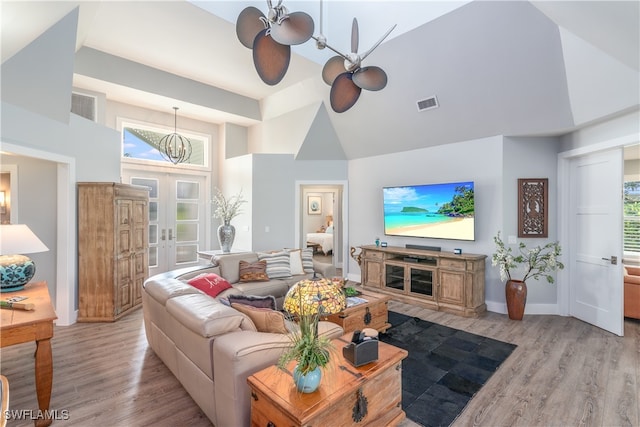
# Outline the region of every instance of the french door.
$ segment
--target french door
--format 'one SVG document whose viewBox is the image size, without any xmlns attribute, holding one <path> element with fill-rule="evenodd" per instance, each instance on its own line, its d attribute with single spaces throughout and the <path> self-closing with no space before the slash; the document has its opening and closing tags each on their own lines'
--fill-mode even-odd
<svg viewBox="0 0 640 427">
<path fill-rule="evenodd" d="M 123 170 L 123 180 L 131 184 L 145 186 L 150 189 L 149 204 L 149 276 L 179 268 L 193 266 L 198 264 L 198 251 L 206 246 L 207 224 L 207 195 L 206 187 L 207 181 L 204 175 L 179 174 L 162 172 L 131 170 Z"/>
</svg>

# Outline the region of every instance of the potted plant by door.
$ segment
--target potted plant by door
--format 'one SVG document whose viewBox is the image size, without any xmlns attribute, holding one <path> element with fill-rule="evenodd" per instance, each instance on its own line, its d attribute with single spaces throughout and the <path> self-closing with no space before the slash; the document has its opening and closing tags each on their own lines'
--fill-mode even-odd
<svg viewBox="0 0 640 427">
<path fill-rule="evenodd" d="M 543 277 L 550 283 L 554 283 L 554 277 L 549 273 L 565 267 L 559 260 L 561 253 L 561 248 L 558 242 L 550 242 L 544 245 L 528 249 L 524 243 L 520 242 L 517 248 L 519 253 L 514 254 L 512 248 L 505 245 L 498 232 L 494 239 L 496 246 L 496 251 L 492 256 L 492 265 L 499 267 L 501 280 L 506 281 L 505 292 L 508 314 L 510 319 L 517 320 L 522 320 L 526 303 L 527 291 L 526 280 L 530 278 L 537 279 Z M 512 279 L 511 271 L 521 267 L 525 272 L 520 280 Z"/>
</svg>

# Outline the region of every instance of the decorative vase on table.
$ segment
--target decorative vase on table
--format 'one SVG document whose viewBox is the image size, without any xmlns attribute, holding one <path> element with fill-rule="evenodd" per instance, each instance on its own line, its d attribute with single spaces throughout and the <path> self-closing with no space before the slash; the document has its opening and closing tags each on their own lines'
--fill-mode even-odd
<svg viewBox="0 0 640 427">
<path fill-rule="evenodd" d="M 306 374 L 301 373 L 298 369 L 297 364 L 293 372 L 293 376 L 294 382 L 298 391 L 302 393 L 311 393 L 317 390 L 320 384 L 321 380 L 321 369 L 318 367 L 311 371 Z"/>
<path fill-rule="evenodd" d="M 508 314 L 509 318 L 513 320 L 522 320 L 524 314 L 527 295 L 527 287 L 525 281 L 511 279 L 506 282 L 505 288 L 505 292 Z"/>
<path fill-rule="evenodd" d="M 228 222 L 226 222 L 218 227 L 217 232 L 219 243 L 223 253 L 229 253 L 233 244 L 235 237 L 235 227 Z"/>
</svg>

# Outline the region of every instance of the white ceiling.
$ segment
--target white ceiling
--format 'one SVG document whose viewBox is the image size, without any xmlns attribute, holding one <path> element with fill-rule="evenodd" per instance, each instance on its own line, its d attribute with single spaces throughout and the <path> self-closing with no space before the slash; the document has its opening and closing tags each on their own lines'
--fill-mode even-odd
<svg viewBox="0 0 640 427">
<path fill-rule="evenodd" d="M 320 79 L 322 65 L 334 53 L 316 49 L 313 41 L 292 48 L 294 54 L 286 76 L 280 84 L 268 87 L 256 75 L 250 50 L 240 44 L 235 34 L 235 19 L 241 10 L 251 5 L 267 13 L 267 1 L 179 1 L 1 2 L 2 28 L 2 63 L 79 5 L 80 9 L 76 48 L 88 47 L 218 88 L 261 101 L 288 98 L 288 94 L 320 88 L 318 102 L 324 101 L 348 159 L 498 134 L 559 134 L 575 126 L 568 94 L 572 87 L 565 70 L 566 46 L 559 44 L 566 31 L 599 51 L 609 60 L 636 73 L 640 70 L 639 1 L 514 1 L 510 2 L 396 1 L 323 1 L 323 32 L 331 46 L 346 51 L 350 45 L 351 19 L 358 18 L 360 31 L 360 52 L 369 48 L 393 23 L 398 25 L 387 39 L 363 64 L 381 66 L 389 76 L 389 85 L 380 92 L 364 91 L 355 107 L 339 116 L 328 107 L 329 88 Z M 158 110 L 168 109 L 179 101 L 182 115 L 216 123 L 231 122 L 249 126 L 257 121 L 181 99 L 177 101 L 133 88 L 75 74 L 74 85 L 107 94 L 107 98 Z M 318 35 L 320 1 L 284 1 L 290 11 L 304 10 L 314 18 Z M 429 115 L 417 112 L 415 101 L 436 94 L 442 107 Z M 399 127 L 407 134 L 391 148 L 390 143 Z M 620 113 L 612 110 L 601 116 Z"/>
</svg>

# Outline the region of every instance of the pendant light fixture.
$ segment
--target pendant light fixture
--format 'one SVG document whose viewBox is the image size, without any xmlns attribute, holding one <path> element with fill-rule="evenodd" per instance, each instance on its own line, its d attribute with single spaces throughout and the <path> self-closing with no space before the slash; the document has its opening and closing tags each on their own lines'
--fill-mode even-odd
<svg viewBox="0 0 640 427">
<path fill-rule="evenodd" d="M 190 158 L 192 151 L 192 147 L 189 139 L 177 133 L 177 113 L 178 107 L 173 107 L 174 111 L 174 133 L 166 135 L 160 139 L 158 146 L 160 153 L 164 159 L 175 164 L 187 162 Z"/>
</svg>

